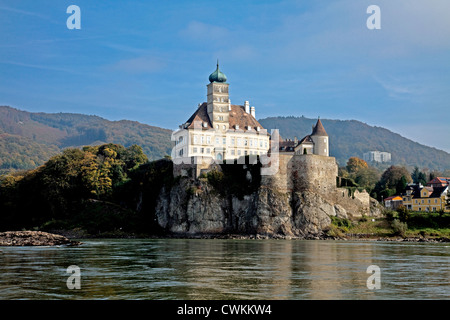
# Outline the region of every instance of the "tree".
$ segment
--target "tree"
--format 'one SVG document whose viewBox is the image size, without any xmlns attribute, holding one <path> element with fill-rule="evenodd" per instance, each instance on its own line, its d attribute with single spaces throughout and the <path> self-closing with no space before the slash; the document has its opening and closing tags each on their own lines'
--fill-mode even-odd
<svg viewBox="0 0 450 320">
<path fill-rule="evenodd" d="M 428 182 L 427 180 L 427 176 L 424 172 L 420 171 L 418 167 L 416 166 L 414 169 L 412 175 L 411 173 L 411 177 L 414 183 L 418 184 L 420 183 L 424 185 Z"/>
<path fill-rule="evenodd" d="M 347 163 L 347 169 L 349 173 L 354 173 L 361 169 L 366 168 L 368 168 L 368 164 L 364 160 L 357 157 L 350 157 Z"/>
<path fill-rule="evenodd" d="M 382 173 L 381 179 L 377 182 L 375 186 L 374 191 L 378 196 L 378 200 L 394 195 L 397 192 L 402 192 L 398 189 L 404 189 L 403 186 L 407 187 L 404 180 L 408 183 L 412 182 L 411 176 L 406 168 L 397 166 L 391 166 Z"/>
<path fill-rule="evenodd" d="M 400 180 L 398 180 L 396 187 L 396 194 L 399 195 L 404 191 L 407 185 L 407 181 L 405 176 L 402 176 Z"/>
<path fill-rule="evenodd" d="M 390 166 L 382 175 L 380 181 L 380 183 L 383 188 L 394 189 L 397 187 L 399 181 L 404 177 L 407 183 L 413 182 L 411 176 L 405 167 L 395 166 Z"/>
<path fill-rule="evenodd" d="M 360 186 L 370 190 L 374 188 L 377 182 L 380 178 L 380 174 L 376 168 L 370 166 L 366 168 L 360 168 L 354 175 L 354 179 L 356 183 Z"/>
</svg>

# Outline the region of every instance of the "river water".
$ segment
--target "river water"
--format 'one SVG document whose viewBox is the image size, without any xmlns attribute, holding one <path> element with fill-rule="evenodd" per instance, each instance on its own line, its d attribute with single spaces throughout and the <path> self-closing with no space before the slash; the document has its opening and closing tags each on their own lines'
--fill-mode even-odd
<svg viewBox="0 0 450 320">
<path fill-rule="evenodd" d="M 275 240 L 174 239 L 87 239 L 78 247 L 0 247 L 0 299 L 188 299 L 220 300 L 225 299 L 281 299 L 285 300 L 312 299 L 450 299 L 450 243 L 418 243 L 331 241 Z M 69 266 L 79 266 L 79 275 L 66 272 Z M 72 276 L 69 283 L 80 283 L 80 289 L 68 289 L 67 280 Z M 379 271 L 374 274 L 366 272 L 369 266 L 379 266 Z M 380 284 L 379 288 L 368 289 L 368 279 L 372 276 L 370 284 Z"/>
</svg>

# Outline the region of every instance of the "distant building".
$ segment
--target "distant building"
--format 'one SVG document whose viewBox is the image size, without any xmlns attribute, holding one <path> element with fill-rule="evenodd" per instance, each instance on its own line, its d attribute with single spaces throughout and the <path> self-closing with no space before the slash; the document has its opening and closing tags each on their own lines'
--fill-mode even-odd
<svg viewBox="0 0 450 320">
<path fill-rule="evenodd" d="M 450 178 L 448 177 L 437 177 L 427 183 L 427 186 L 432 187 L 439 187 L 448 186 L 450 183 Z"/>
<path fill-rule="evenodd" d="M 403 205 L 403 198 L 400 196 L 392 196 L 385 199 L 384 198 L 384 203 L 385 207 L 391 209 L 395 210 L 396 209 L 400 206 Z"/>
<path fill-rule="evenodd" d="M 391 153 L 385 152 L 375 151 L 371 151 L 363 154 L 363 160 L 367 162 L 381 162 L 379 163 L 390 162 L 391 160 Z"/>
</svg>

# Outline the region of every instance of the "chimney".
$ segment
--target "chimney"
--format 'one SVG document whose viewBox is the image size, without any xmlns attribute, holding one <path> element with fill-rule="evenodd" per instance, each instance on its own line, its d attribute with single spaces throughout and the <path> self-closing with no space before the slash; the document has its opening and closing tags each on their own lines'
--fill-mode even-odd
<svg viewBox="0 0 450 320">
<path fill-rule="evenodd" d="M 295 144 L 299 143 L 298 142 L 298 140 L 296 136 L 295 135 L 294 140 Z"/>
<path fill-rule="evenodd" d="M 245 101 L 244 105 L 245 111 L 246 113 L 250 113 L 249 105 L 249 101 Z"/>
<path fill-rule="evenodd" d="M 255 107 L 253 106 L 250 108 L 250 112 L 253 117 L 256 118 L 255 115 Z"/>
</svg>

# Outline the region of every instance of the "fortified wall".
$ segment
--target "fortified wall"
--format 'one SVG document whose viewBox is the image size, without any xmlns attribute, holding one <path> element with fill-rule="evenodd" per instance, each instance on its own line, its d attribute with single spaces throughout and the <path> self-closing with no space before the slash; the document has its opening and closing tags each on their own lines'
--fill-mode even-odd
<svg viewBox="0 0 450 320">
<path fill-rule="evenodd" d="M 364 215 L 370 215 L 370 196 L 366 191 L 350 190 L 346 188 L 337 188 L 338 166 L 334 157 L 325 156 L 310 154 L 296 154 L 293 152 L 280 152 L 278 155 L 279 170 L 273 175 L 262 176 L 262 185 L 270 186 L 280 192 L 285 193 L 311 192 L 318 195 L 324 200 L 344 210 L 348 215 L 357 217 Z"/>
</svg>

